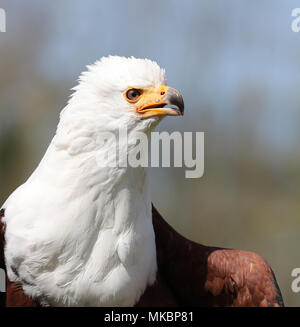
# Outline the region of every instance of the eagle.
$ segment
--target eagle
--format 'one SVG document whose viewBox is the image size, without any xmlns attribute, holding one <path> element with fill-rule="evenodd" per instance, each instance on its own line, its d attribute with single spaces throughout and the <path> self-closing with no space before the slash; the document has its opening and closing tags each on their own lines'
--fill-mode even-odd
<svg viewBox="0 0 300 327">
<path fill-rule="evenodd" d="M 154 60 L 111 56 L 101 58 L 83 72 L 66 106 L 61 112 L 56 132 L 43 158 L 28 180 L 11 194 L 0 210 L 1 228 L 1 267 L 6 271 L 6 306 L 94 306 L 254 306 L 283 306 L 282 297 L 272 269 L 262 257 L 252 252 L 204 246 L 187 239 L 176 232 L 161 216 L 152 203 L 147 168 L 112 165 L 108 164 L 113 160 L 126 158 L 136 145 L 138 132 L 149 136 L 164 116 L 183 116 L 184 106 L 182 95 L 166 83 L 165 71 Z M 117 135 L 120 129 L 126 129 L 128 146 L 115 153 L 110 140 L 102 141 L 102 134 Z M 105 165 L 100 161 L 106 159 Z M 122 139 L 116 138 L 120 144 Z"/>
</svg>

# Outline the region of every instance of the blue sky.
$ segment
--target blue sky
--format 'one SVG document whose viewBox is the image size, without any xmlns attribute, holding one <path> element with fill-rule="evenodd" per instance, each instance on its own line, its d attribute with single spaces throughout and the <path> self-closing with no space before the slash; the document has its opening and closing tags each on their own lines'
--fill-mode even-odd
<svg viewBox="0 0 300 327">
<path fill-rule="evenodd" d="M 291 32 L 291 10 L 299 5 L 297 1 L 269 0 L 258 1 L 210 0 L 195 1 L 155 0 L 142 2 L 137 0 L 121 1 L 76 1 L 66 0 L 48 3 L 35 0 L 23 1 L 17 0 L 13 2 L 5 0 L 1 6 L 7 11 L 8 31 L 6 36 L 18 34 L 18 27 L 26 28 L 26 19 L 36 20 L 36 28 L 43 30 L 43 18 L 47 21 L 47 30 L 43 31 L 46 41 L 38 58 L 41 74 L 47 75 L 49 79 L 75 81 L 82 70 L 101 56 L 110 54 L 151 58 L 167 69 L 168 82 L 181 90 L 185 98 L 187 113 L 185 131 L 208 107 L 218 123 L 228 125 L 228 129 L 234 129 L 237 123 L 236 104 L 247 90 L 262 94 L 262 102 L 258 104 L 264 109 L 254 108 L 252 116 L 259 113 L 255 132 L 258 139 L 262 139 L 275 150 L 293 152 L 299 133 L 298 123 L 299 119 L 300 49 L 300 33 Z M 26 40 L 26 29 L 22 35 Z"/>
</svg>

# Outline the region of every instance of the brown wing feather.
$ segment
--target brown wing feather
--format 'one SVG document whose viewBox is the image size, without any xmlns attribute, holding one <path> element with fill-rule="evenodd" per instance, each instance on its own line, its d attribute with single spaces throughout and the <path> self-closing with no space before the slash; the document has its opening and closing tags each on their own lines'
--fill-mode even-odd
<svg viewBox="0 0 300 327">
<path fill-rule="evenodd" d="M 3 208 L 0 212 L 0 269 L 5 271 L 4 252 L 4 233 L 5 231 L 4 226 L 2 223 L 2 219 L 4 215 L 4 211 Z M 5 293 L 0 293 L 0 305 L 1 307 L 5 306 L 5 304 L 6 298 Z"/>
<path fill-rule="evenodd" d="M 158 273 L 161 277 L 164 283 L 164 287 L 168 289 L 174 303 L 181 305 L 204 306 L 283 306 L 281 294 L 274 275 L 270 267 L 263 258 L 252 252 L 217 248 L 201 245 L 187 239 L 178 234 L 172 227 L 167 224 L 155 208 L 153 206 L 153 222 L 156 239 L 158 266 Z M 157 282 L 156 287 L 160 287 L 161 283 Z M 155 305 L 160 305 L 159 300 Z"/>
<path fill-rule="evenodd" d="M 218 305 L 218 301 L 225 301 L 224 305 L 241 306 L 283 306 L 282 297 L 273 272 L 268 264 L 262 257 L 255 253 L 246 251 L 224 249 L 220 249 L 212 252 L 207 259 L 207 272 L 205 285 L 205 289 L 210 295 L 210 303 L 213 305 Z"/>
<path fill-rule="evenodd" d="M 35 307 L 39 305 L 27 296 L 25 294 L 21 286 L 17 283 L 11 282 L 6 277 L 6 297 L 2 300 L 1 305 L 8 307 Z M 6 271 L 4 255 L 5 239 L 5 224 L 1 222 L 4 216 L 5 212 L 3 209 L 0 212 L 0 267 Z"/>
</svg>

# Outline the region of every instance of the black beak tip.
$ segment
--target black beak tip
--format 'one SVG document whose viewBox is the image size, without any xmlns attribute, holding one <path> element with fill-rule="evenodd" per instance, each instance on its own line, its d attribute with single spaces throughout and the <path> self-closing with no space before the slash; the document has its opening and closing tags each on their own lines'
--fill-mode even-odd
<svg viewBox="0 0 300 327">
<path fill-rule="evenodd" d="M 174 106 L 175 104 L 178 108 L 182 116 L 184 115 L 184 102 L 182 96 L 177 94 L 176 98 L 174 102 Z"/>
<path fill-rule="evenodd" d="M 177 107 L 180 112 L 180 113 L 183 117 L 184 113 L 184 102 L 182 97 L 180 93 L 176 90 L 172 88 L 169 88 L 169 89 L 166 96 L 168 100 L 169 104 L 170 104 Z"/>
</svg>

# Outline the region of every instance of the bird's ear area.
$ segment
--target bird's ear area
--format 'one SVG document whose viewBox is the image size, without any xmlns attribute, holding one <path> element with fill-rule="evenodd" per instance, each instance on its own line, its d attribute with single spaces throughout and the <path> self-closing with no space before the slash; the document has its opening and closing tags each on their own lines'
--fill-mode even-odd
<svg viewBox="0 0 300 327">
<path fill-rule="evenodd" d="M 182 97 L 180 93 L 176 90 L 166 85 L 162 85 L 158 87 L 147 87 L 143 88 L 131 87 L 124 91 L 124 95 L 125 99 L 130 103 L 134 105 L 136 112 L 141 115 L 141 119 L 143 119 L 155 116 L 167 116 L 165 115 L 176 116 L 183 115 L 184 106 Z"/>
</svg>

